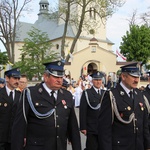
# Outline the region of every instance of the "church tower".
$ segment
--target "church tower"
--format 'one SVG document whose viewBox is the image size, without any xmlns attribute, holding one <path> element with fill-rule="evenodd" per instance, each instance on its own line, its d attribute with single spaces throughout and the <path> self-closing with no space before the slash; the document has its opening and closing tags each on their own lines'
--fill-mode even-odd
<svg viewBox="0 0 150 150">
<path fill-rule="evenodd" d="M 49 4 L 48 0 L 41 0 L 39 3 L 40 7 L 39 14 L 38 15 L 40 20 L 41 15 L 42 17 L 45 16 L 49 15 Z"/>
</svg>

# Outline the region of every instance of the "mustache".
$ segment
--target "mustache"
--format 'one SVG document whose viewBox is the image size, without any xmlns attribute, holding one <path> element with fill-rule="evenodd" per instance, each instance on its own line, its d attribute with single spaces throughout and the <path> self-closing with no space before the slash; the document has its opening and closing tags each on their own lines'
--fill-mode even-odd
<svg viewBox="0 0 150 150">
<path fill-rule="evenodd" d="M 138 84 L 138 81 L 134 81 L 133 84 Z"/>
<path fill-rule="evenodd" d="M 20 84 L 17 82 L 13 84 L 18 85 Z"/>
</svg>

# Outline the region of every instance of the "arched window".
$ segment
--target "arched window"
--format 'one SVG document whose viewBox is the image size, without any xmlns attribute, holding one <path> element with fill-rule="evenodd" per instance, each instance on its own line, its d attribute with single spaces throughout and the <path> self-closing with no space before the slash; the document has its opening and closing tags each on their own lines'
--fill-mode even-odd
<svg viewBox="0 0 150 150">
<path fill-rule="evenodd" d="M 56 44 L 56 49 L 59 49 L 59 44 Z"/>
<path fill-rule="evenodd" d="M 89 11 L 90 15 L 89 13 L 90 19 L 96 19 L 96 9 L 92 7 L 90 7 L 90 13 Z"/>
</svg>

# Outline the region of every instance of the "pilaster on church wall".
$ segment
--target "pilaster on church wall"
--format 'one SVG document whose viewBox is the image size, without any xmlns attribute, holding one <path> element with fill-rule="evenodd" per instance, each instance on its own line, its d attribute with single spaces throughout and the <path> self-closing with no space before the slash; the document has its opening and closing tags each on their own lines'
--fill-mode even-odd
<svg viewBox="0 0 150 150">
<path fill-rule="evenodd" d="M 15 62 L 16 62 L 20 61 L 21 53 L 20 49 L 23 47 L 24 43 L 22 42 L 16 42 L 15 45 L 15 58 L 14 56 L 15 60 L 14 58 Z"/>
</svg>

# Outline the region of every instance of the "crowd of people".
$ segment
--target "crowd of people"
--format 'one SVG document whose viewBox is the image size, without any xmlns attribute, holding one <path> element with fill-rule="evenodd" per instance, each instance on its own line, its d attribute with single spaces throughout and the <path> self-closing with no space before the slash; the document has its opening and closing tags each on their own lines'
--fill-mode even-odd
<svg viewBox="0 0 150 150">
<path fill-rule="evenodd" d="M 5 79 L 0 79 L 1 88 L 0 89 L 0 150 L 67 150 L 67 140 L 71 145 L 73 150 L 82 150 L 80 133 L 86 136 L 85 150 L 150 150 L 150 119 L 149 115 L 150 111 L 150 76 L 149 79 L 149 84 L 143 89 L 138 89 L 137 87 L 140 77 L 140 71 L 137 63 L 134 63 L 127 65 L 121 67 L 121 73 L 118 79 L 115 72 L 107 77 L 105 73 L 98 71 L 86 76 L 81 76 L 76 82 L 74 79 L 64 75 L 64 63 L 60 61 L 56 61 L 43 64 L 45 66 L 45 70 L 43 74 L 43 81 L 35 86 L 28 86 L 28 79 L 26 75 L 21 74 L 19 68 L 15 68 L 5 71 Z M 78 122 L 74 107 L 79 108 L 79 122 Z"/>
<path fill-rule="evenodd" d="M 81 96 L 84 90 L 89 89 L 91 88 L 93 84 L 92 77 L 93 74 L 86 74 L 88 75 L 84 75 L 80 76 L 78 80 L 76 82 L 73 77 L 72 79 L 70 76 L 71 75 L 66 75 L 62 78 L 65 80 L 67 88 L 67 90 L 71 92 L 73 96 L 75 107 L 79 108 L 78 107 L 80 106 L 80 102 Z M 114 87 L 114 89 L 119 81 L 119 76 L 114 72 L 110 74 L 107 77 L 106 75 L 103 71 L 102 83 L 100 87 L 101 89 L 105 90 L 112 89 L 110 88 Z"/>
</svg>

